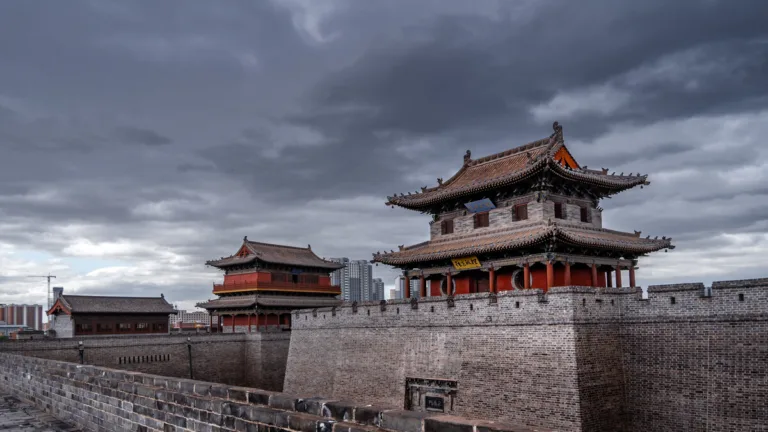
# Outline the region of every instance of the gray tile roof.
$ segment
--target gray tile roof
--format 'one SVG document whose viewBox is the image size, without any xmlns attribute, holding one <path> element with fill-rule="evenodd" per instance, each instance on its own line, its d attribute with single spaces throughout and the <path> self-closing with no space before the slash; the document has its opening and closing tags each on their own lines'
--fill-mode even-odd
<svg viewBox="0 0 768 432">
<path fill-rule="evenodd" d="M 163 296 L 157 297 L 128 297 L 106 296 L 63 295 L 60 298 L 64 304 L 73 313 L 145 313 L 168 314 L 176 312 L 173 306 L 168 303 Z"/>
<path fill-rule="evenodd" d="M 218 309 L 243 308 L 249 308 L 255 305 L 271 307 L 307 308 L 336 306 L 341 304 L 341 300 L 331 297 L 305 296 L 256 295 L 224 297 L 197 304 L 197 306 L 203 308 L 211 310 Z"/>
<path fill-rule="evenodd" d="M 245 256 L 232 256 L 216 260 L 208 261 L 206 264 L 216 267 L 226 267 L 232 265 L 248 263 L 256 259 L 270 263 L 301 267 L 307 267 L 320 268 L 330 270 L 335 270 L 343 267 L 343 265 L 338 263 L 325 260 L 319 257 L 313 252 L 309 246 L 306 248 L 249 241 L 245 238 L 244 244 L 250 253 Z"/>
</svg>

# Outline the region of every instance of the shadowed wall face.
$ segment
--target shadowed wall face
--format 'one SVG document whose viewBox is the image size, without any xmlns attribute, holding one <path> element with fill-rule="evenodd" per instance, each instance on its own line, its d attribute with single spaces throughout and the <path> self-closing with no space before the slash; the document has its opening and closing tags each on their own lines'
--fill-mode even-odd
<svg viewBox="0 0 768 432">
<path fill-rule="evenodd" d="M 333 314 L 323 309 L 295 314 L 285 384 L 286 391 L 304 391 L 338 399 L 355 398 L 378 404 L 401 406 L 410 395 L 406 382 L 433 379 L 455 382 L 457 390 L 451 400 L 451 412 L 467 417 L 491 418 L 558 430 L 612 431 L 679 430 L 758 430 L 768 423 L 768 300 L 768 279 L 716 282 L 709 293 L 702 284 L 651 286 L 646 301 L 637 289 L 595 289 L 583 287 L 560 287 L 539 298 L 535 292 L 513 291 L 498 294 L 496 303 L 485 293 L 458 296 L 452 301 L 439 297 L 420 299 L 415 310 L 408 301 L 390 301 L 383 309 L 373 302 L 339 309 Z"/>
<path fill-rule="evenodd" d="M 234 385 L 246 385 L 274 391 L 281 391 L 290 336 L 288 331 L 256 334 L 219 334 L 144 336 L 132 336 L 72 339 L 61 339 L 0 343 L 0 351 L 17 353 L 24 355 L 76 363 L 80 362 L 78 342 L 82 340 L 84 363 L 88 364 L 173 377 L 190 378 L 189 345 L 192 349 L 192 373 L 194 377 L 208 381 Z"/>
</svg>

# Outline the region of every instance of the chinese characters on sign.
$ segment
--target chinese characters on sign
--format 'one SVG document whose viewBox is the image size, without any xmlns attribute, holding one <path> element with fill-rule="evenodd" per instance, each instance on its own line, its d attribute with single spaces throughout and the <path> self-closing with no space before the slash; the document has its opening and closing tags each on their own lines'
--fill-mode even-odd
<svg viewBox="0 0 768 432">
<path fill-rule="evenodd" d="M 481 264 L 478 258 L 474 256 L 468 257 L 458 258 L 452 259 L 452 262 L 455 269 L 459 270 L 463 270 L 480 268 Z"/>
</svg>

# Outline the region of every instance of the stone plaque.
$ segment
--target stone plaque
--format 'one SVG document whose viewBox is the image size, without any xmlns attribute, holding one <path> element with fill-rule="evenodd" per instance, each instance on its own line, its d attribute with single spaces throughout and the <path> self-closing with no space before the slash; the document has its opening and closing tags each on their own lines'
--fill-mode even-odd
<svg viewBox="0 0 768 432">
<path fill-rule="evenodd" d="M 444 412 L 449 414 L 453 413 L 453 409 L 457 394 L 457 382 L 452 380 L 428 378 L 420 378 L 406 377 L 406 387 L 405 408 L 409 410 L 416 411 Z"/>
<path fill-rule="evenodd" d="M 425 396 L 425 409 L 428 411 L 435 411 L 444 412 L 445 408 L 444 399 L 441 397 Z"/>
</svg>

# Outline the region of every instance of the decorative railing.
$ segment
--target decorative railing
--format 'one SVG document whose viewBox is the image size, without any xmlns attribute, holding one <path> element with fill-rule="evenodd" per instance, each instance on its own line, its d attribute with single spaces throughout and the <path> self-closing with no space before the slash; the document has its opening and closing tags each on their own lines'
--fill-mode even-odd
<svg viewBox="0 0 768 432">
<path fill-rule="evenodd" d="M 213 294 L 228 292 L 239 291 L 247 291 L 252 290 L 257 291 L 272 290 L 287 291 L 292 290 L 317 292 L 333 294 L 340 294 L 341 290 L 339 286 L 335 285 L 324 286 L 315 284 L 283 282 L 269 282 L 260 281 L 256 282 L 249 282 L 218 284 L 213 284 Z"/>
</svg>

